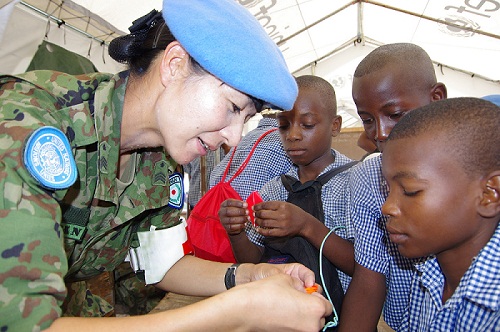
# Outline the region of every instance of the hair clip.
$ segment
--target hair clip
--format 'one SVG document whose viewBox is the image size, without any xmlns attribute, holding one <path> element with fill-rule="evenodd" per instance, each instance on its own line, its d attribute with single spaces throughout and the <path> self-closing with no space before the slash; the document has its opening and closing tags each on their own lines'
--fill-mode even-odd
<svg viewBox="0 0 500 332">
<path fill-rule="evenodd" d="M 133 34 L 142 34 L 147 33 L 151 27 L 155 24 L 158 19 L 162 18 L 162 14 L 155 9 L 152 10 L 152 11 L 142 17 L 139 18 L 133 21 L 132 25 L 129 28 L 130 33 Z"/>
</svg>

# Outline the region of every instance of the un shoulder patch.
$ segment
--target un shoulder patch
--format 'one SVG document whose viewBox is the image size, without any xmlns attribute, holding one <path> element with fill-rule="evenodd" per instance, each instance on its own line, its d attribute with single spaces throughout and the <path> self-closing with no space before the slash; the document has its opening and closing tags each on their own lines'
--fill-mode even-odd
<svg viewBox="0 0 500 332">
<path fill-rule="evenodd" d="M 49 189 L 64 189 L 69 187 L 77 180 L 77 170 L 75 162 L 68 139 L 62 131 L 54 127 L 45 126 L 38 129 L 30 136 L 26 144 L 24 152 L 24 164 L 32 176 L 43 186 Z"/>
<path fill-rule="evenodd" d="M 184 202 L 184 189 L 183 178 L 180 173 L 176 172 L 169 176 L 170 190 L 170 196 L 168 205 L 173 208 L 178 209 L 182 209 Z"/>
</svg>

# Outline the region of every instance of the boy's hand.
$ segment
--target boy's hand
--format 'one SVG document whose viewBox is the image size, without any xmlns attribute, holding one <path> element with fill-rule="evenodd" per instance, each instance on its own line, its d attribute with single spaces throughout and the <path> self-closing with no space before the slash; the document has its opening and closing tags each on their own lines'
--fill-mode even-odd
<svg viewBox="0 0 500 332">
<path fill-rule="evenodd" d="M 228 199 L 221 204 L 218 215 L 219 215 L 220 221 L 228 234 L 231 235 L 235 235 L 239 234 L 245 230 L 245 225 L 249 220 L 247 208 L 248 204 L 246 202 L 234 199 Z"/>
<path fill-rule="evenodd" d="M 256 225 L 261 227 L 256 228 L 259 233 L 265 236 L 281 237 L 288 236 L 304 236 L 306 233 L 306 228 L 310 223 L 311 218 L 316 220 L 313 216 L 306 212 L 296 205 L 287 202 L 279 201 L 269 201 L 254 205 L 254 209 L 256 218 Z"/>
</svg>

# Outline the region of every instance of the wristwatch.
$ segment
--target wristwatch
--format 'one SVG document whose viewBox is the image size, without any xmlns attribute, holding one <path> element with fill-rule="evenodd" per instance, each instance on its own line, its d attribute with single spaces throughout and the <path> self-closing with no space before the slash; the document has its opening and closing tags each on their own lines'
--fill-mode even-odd
<svg viewBox="0 0 500 332">
<path fill-rule="evenodd" d="M 227 270 L 225 274 L 224 281 L 226 289 L 229 289 L 234 287 L 235 285 L 235 279 L 236 271 L 240 264 L 236 263 L 234 264 L 232 264 Z"/>
</svg>

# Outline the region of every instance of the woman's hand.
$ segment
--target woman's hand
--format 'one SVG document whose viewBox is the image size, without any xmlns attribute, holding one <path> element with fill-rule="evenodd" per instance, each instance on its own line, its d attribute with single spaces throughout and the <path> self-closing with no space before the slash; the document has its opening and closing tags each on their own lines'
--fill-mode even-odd
<svg viewBox="0 0 500 332">
<path fill-rule="evenodd" d="M 309 269 L 303 265 L 298 263 L 284 264 L 273 264 L 261 263 L 256 265 L 250 264 L 242 264 L 238 269 L 236 275 L 236 284 L 239 284 L 262 279 L 279 274 L 286 274 L 296 279 L 300 284 L 297 288 L 297 290 L 302 290 L 315 284 L 315 279 L 314 273 Z"/>
<path fill-rule="evenodd" d="M 297 264 L 288 264 L 286 265 L 276 265 L 277 269 L 284 273 L 280 273 L 252 282 L 237 286 L 217 296 L 223 298 L 226 304 L 232 304 L 235 315 L 241 315 L 241 311 L 244 311 L 243 322 L 233 322 L 237 326 L 241 324 L 245 326 L 244 330 L 295 331 L 319 331 L 325 325 L 325 317 L 333 312 L 331 304 L 319 293 L 307 294 L 304 289 L 302 280 L 290 275 L 302 276 L 306 275 L 308 280 L 310 274 L 298 266 L 291 266 Z M 257 275 L 263 276 L 273 271 L 264 266 L 256 266 L 258 272 Z"/>
</svg>

